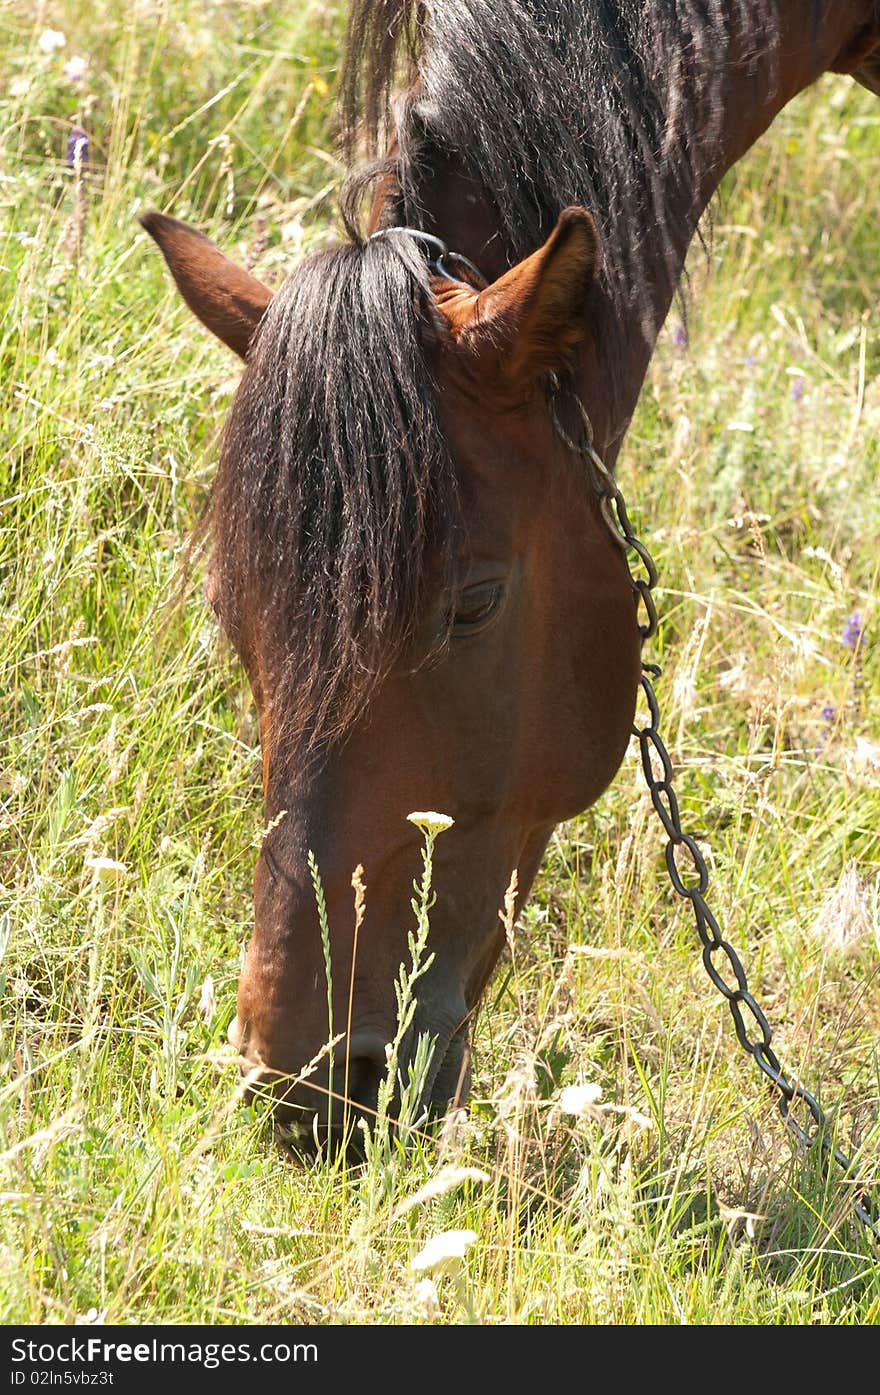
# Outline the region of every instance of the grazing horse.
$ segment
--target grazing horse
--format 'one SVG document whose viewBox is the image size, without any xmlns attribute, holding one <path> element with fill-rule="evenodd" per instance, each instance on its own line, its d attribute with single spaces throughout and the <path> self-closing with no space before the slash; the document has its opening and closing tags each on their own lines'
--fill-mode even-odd
<svg viewBox="0 0 880 1395">
<path fill-rule="evenodd" d="M 338 1138 L 344 1115 L 324 1058 L 306 1081 L 295 1079 L 329 1036 L 324 954 L 308 861 L 313 851 L 326 889 L 335 1023 L 347 1027 L 334 1057 L 354 1114 L 370 1115 L 396 1023 L 394 981 L 406 954 L 419 836 L 406 817 L 412 809 L 437 808 L 456 820 L 436 845 L 430 965 L 400 1062 L 403 1068 L 422 1032 L 435 1041 L 423 1104 L 438 1110 L 467 1091 L 468 1025 L 504 942 L 498 913 L 514 867 L 525 896 L 555 824 L 591 806 L 616 774 L 631 735 L 641 643 L 630 576 L 581 467 L 551 423 L 547 383 L 562 383 L 562 422 L 585 403 L 599 452 L 612 468 L 695 231 L 718 182 L 794 96 L 828 70 L 849 73 L 880 94 L 880 5 L 866 0 L 352 0 L 340 105 L 343 129 L 374 157 L 352 174 L 343 197 L 344 238 L 300 264 L 275 296 L 193 229 L 157 212 L 144 217 L 193 313 L 247 363 L 225 433 L 212 499 L 209 594 L 246 670 L 259 712 L 267 834 L 255 872 L 255 925 L 239 987 L 236 1037 L 243 1057 L 274 1082 L 280 1106 Z M 350 878 L 363 863 L 367 911 L 356 937 Z M 402 228 L 437 236 L 459 255 L 440 258 Z M 403 98 L 390 105 L 400 69 L 408 74 Z"/>
</svg>

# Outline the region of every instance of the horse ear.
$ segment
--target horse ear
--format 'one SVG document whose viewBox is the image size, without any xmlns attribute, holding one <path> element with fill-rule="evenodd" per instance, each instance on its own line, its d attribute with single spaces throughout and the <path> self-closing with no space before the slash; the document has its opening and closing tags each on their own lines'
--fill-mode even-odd
<svg viewBox="0 0 880 1395">
<path fill-rule="evenodd" d="M 182 221 L 154 211 L 140 217 L 141 224 L 159 246 L 183 298 L 196 317 L 225 344 L 244 359 L 255 331 L 272 297 L 272 292 L 259 281 L 233 263 L 202 233 Z"/>
<path fill-rule="evenodd" d="M 586 332 L 585 302 L 597 275 L 600 259 L 599 237 L 593 217 L 582 207 L 569 207 L 562 212 L 554 230 L 543 246 L 477 295 L 462 297 L 439 295 L 438 304 L 458 345 L 482 358 L 493 357 L 504 377 L 520 385 L 566 367 Z"/>
</svg>

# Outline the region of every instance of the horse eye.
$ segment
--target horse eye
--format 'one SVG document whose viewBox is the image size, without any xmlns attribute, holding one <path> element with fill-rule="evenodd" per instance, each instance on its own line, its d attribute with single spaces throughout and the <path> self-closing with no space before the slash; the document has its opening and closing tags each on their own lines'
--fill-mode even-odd
<svg viewBox="0 0 880 1395">
<path fill-rule="evenodd" d="M 497 582 L 486 582 L 467 587 L 457 596 L 452 617 L 452 626 L 454 631 L 471 633 L 486 623 L 495 613 L 502 597 L 502 585 Z"/>
</svg>

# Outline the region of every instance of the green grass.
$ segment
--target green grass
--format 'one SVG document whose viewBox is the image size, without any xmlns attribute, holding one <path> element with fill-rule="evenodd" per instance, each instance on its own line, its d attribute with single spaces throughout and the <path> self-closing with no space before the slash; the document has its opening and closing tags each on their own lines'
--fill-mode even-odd
<svg viewBox="0 0 880 1395">
<path fill-rule="evenodd" d="M 23 4 L 0 16 L 0 264 L 0 946 L 0 1317 L 8 1321 L 69 1321 L 94 1309 L 111 1321 L 856 1323 L 880 1317 L 877 1254 L 851 1225 L 843 1189 L 797 1155 L 756 1070 L 737 1050 L 728 1014 L 701 971 L 692 925 L 664 883 L 662 845 L 632 753 L 599 807 L 559 830 L 478 1018 L 472 1107 L 442 1138 L 376 1148 L 364 1170 L 293 1166 L 256 1109 L 241 1106 L 234 1057 L 225 1040 L 252 907 L 250 880 L 261 829 L 258 745 L 250 697 L 201 597 L 198 557 L 181 593 L 181 567 L 212 473 L 236 364 L 188 318 L 135 214 L 153 204 L 195 220 L 271 282 L 326 230 L 338 175 L 329 128 L 342 7 L 306 4 Z M 774 1025 L 783 1063 L 822 1099 L 870 1176 L 877 1171 L 880 738 L 878 623 L 880 417 L 877 202 L 880 179 L 880 104 L 843 81 L 828 81 L 793 105 L 725 187 L 709 264 L 695 257 L 688 351 L 665 330 L 621 464 L 621 480 L 662 572 L 661 700 L 688 825 L 711 850 L 712 900 Z M 434 1233 L 473 1230 L 465 1266 L 426 1285 L 409 1265 Z M 77 112 L 91 133 L 91 159 L 79 187 L 63 156 Z M 597 1087 L 581 1118 L 561 1112 L 574 1084 Z M 857 655 L 841 639 L 854 610 L 868 625 Z M 66 49 L 44 55 L 37 40 L 47 25 L 66 33 Z M 62 70 L 75 52 L 90 64 L 79 87 Z M 197 1010 L 206 975 L 217 999 L 212 1016 Z"/>
</svg>

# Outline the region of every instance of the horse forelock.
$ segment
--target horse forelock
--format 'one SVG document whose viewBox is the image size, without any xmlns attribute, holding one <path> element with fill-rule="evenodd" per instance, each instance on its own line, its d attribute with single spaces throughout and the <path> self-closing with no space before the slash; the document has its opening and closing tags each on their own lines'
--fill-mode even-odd
<svg viewBox="0 0 880 1395">
<path fill-rule="evenodd" d="M 454 471 L 438 419 L 435 388 L 423 340 L 431 324 L 425 261 L 406 239 L 339 244 L 308 259 L 295 270 L 272 303 L 256 336 L 227 426 L 211 503 L 212 576 L 220 618 L 248 665 L 259 668 L 259 683 L 271 707 L 274 730 L 283 725 L 294 739 L 291 749 L 320 746 L 344 733 L 406 645 L 422 610 L 428 578 L 441 587 L 452 573 L 457 515 Z"/>
</svg>

